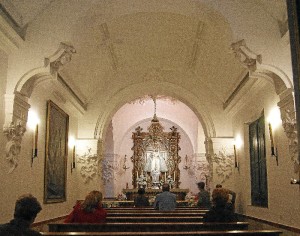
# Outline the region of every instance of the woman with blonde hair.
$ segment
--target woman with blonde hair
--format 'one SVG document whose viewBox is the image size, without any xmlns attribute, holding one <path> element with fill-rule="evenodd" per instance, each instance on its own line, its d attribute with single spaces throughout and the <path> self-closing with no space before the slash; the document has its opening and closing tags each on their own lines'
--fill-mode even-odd
<svg viewBox="0 0 300 236">
<path fill-rule="evenodd" d="M 73 210 L 67 217 L 64 222 L 67 223 L 104 223 L 106 219 L 107 213 L 107 211 L 101 206 L 102 200 L 102 193 L 96 190 L 92 191 L 88 194 L 83 202 L 79 202 L 74 206 Z"/>
</svg>

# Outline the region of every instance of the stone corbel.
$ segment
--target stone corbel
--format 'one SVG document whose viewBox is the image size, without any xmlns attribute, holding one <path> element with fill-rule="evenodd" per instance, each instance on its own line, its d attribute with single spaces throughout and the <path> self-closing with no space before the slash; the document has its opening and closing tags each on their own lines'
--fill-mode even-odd
<svg viewBox="0 0 300 236">
<path fill-rule="evenodd" d="M 241 40 L 231 44 L 231 49 L 235 55 L 236 58 L 240 61 L 242 65 L 248 69 L 249 69 L 250 72 L 254 72 L 255 71 L 257 67 L 257 63 L 261 64 L 262 62 L 262 56 L 256 54 L 247 47 L 244 39 Z"/>
<path fill-rule="evenodd" d="M 57 72 L 61 69 L 61 67 L 70 62 L 74 53 L 76 53 L 76 49 L 70 44 L 69 43 L 61 42 L 59 47 L 57 51 L 52 55 L 46 58 L 45 58 L 44 62 L 45 66 L 46 67 L 50 65 L 50 73 L 54 76 L 56 77 Z"/>
</svg>

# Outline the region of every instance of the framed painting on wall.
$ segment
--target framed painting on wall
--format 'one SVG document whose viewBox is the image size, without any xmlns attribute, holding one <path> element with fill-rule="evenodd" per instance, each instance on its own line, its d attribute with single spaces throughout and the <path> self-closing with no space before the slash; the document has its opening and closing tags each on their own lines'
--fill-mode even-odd
<svg viewBox="0 0 300 236">
<path fill-rule="evenodd" d="M 45 165 L 44 192 L 44 203 L 49 203 L 62 202 L 66 200 L 66 183 L 68 147 L 68 139 L 69 117 L 66 113 L 50 100 L 47 103 L 47 121 L 46 132 Z"/>
</svg>

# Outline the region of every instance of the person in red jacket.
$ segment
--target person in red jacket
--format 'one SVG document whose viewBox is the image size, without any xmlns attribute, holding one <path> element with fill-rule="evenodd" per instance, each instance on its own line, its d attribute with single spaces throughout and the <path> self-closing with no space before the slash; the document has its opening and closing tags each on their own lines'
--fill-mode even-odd
<svg viewBox="0 0 300 236">
<path fill-rule="evenodd" d="M 101 206 L 102 198 L 102 193 L 98 191 L 92 191 L 87 195 L 85 199 L 82 203 L 78 202 L 74 207 L 73 210 L 67 217 L 64 221 L 64 223 L 103 223 L 106 221 L 107 211 Z"/>
</svg>

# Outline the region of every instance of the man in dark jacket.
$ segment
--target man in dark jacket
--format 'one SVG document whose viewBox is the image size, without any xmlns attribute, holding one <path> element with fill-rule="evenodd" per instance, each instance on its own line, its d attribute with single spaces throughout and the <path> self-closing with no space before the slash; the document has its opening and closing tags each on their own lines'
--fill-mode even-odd
<svg viewBox="0 0 300 236">
<path fill-rule="evenodd" d="M 14 219 L 12 220 L 8 223 L 1 225 L 0 226 L 0 236 L 37 236 L 41 235 L 40 233 L 29 228 L 34 221 L 37 215 L 41 210 L 42 209 L 40 204 L 36 198 L 30 194 L 26 194 L 19 197 L 15 204 Z"/>
</svg>

